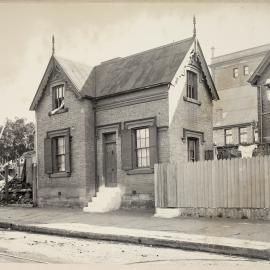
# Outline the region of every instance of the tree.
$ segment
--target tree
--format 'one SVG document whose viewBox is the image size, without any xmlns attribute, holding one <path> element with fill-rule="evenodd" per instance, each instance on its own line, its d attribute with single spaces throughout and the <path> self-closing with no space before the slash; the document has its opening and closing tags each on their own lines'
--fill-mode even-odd
<svg viewBox="0 0 270 270">
<path fill-rule="evenodd" d="M 9 119 L 6 120 L 5 127 L 1 138 L 0 139 L 0 159 L 8 161 L 13 160 L 20 157 L 23 153 L 34 149 L 34 122 L 29 122 L 24 118 L 15 118 L 15 120 L 13 121 Z M 4 126 L 0 127 L 0 133 L 3 127 Z"/>
</svg>

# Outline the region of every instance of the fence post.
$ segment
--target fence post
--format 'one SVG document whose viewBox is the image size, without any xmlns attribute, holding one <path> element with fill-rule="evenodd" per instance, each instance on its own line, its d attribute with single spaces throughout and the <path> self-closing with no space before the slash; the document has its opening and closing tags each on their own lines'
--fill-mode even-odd
<svg viewBox="0 0 270 270">
<path fill-rule="evenodd" d="M 9 198 L 8 193 L 8 165 L 6 165 L 5 168 L 5 197 L 6 203 L 8 200 L 8 196 Z"/>
<path fill-rule="evenodd" d="M 38 164 L 34 163 L 32 165 L 32 192 L 33 206 L 36 207 L 37 205 L 37 165 Z"/>
</svg>

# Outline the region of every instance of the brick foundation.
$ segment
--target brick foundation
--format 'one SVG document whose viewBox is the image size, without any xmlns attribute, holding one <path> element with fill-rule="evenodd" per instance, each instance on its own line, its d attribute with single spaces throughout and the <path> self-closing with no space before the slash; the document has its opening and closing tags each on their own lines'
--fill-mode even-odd
<svg viewBox="0 0 270 270">
<path fill-rule="evenodd" d="M 194 217 L 200 217 L 217 218 L 215 217 L 224 218 L 242 219 L 261 220 L 270 220 L 270 209 L 268 208 L 260 209 L 262 208 L 252 208 L 254 209 L 248 208 L 163 208 L 166 209 L 177 209 L 179 214 L 177 215 L 179 216 Z M 157 209 L 156 212 L 158 212 Z"/>
</svg>

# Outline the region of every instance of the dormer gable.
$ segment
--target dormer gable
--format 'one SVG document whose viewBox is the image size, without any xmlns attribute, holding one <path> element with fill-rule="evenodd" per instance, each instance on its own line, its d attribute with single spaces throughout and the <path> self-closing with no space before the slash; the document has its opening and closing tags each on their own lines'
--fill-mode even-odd
<svg viewBox="0 0 270 270">
<path fill-rule="evenodd" d="M 69 88 L 74 92 L 75 97 L 79 99 L 83 97 L 81 91 L 90 73 L 92 68 L 86 65 L 68 60 L 58 57 L 52 56 L 49 61 L 46 70 L 40 83 L 37 91 L 29 109 L 35 111 L 39 103 L 43 96 L 49 81 L 54 89 L 53 88 L 54 101 L 53 99 L 52 109 L 58 109 L 54 106 L 58 105 L 61 106 L 61 101 L 60 105 L 56 103 L 64 99 L 65 86 L 67 82 L 70 86 L 73 86 Z"/>
</svg>

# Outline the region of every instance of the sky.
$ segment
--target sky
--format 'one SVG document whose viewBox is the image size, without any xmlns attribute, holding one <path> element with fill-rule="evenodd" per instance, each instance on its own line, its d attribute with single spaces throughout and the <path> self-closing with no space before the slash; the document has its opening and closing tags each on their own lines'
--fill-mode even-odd
<svg viewBox="0 0 270 270">
<path fill-rule="evenodd" d="M 29 112 L 29 107 L 44 73 L 52 52 L 51 38 L 54 33 L 56 55 L 93 66 L 112 58 L 125 56 L 186 38 L 191 37 L 193 32 L 193 15 L 196 15 L 196 23 L 197 35 L 207 61 L 210 64 L 211 46 L 215 46 L 215 56 L 221 55 L 252 47 L 270 43 L 269 27 L 270 23 L 270 3 L 264 2 L 249 3 L 243 2 L 233 3 L 203 2 L 194 2 L 187 4 L 180 2 L 169 2 L 150 3 L 146 1 L 139 3 L 110 2 L 104 3 L 62 1 L 34 3 L 28 0 L 24 3 L 16 2 L 4 2 L 0 2 L 0 101 L 0 125 L 4 123 L 6 118 L 23 117 L 34 122 L 34 112 Z"/>
</svg>

